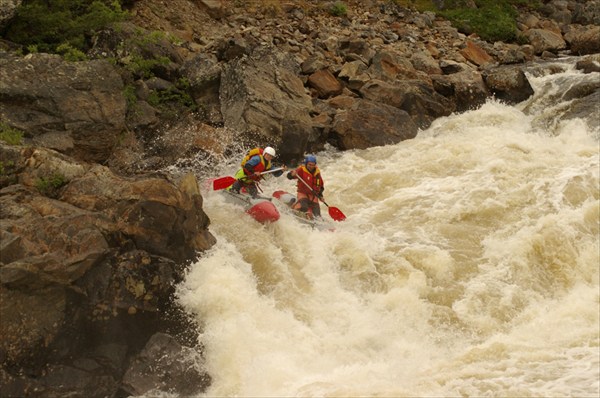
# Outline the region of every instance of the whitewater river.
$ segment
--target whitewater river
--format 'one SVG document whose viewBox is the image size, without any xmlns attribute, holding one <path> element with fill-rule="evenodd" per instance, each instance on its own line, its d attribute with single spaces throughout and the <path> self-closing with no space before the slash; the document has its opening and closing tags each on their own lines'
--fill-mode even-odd
<svg viewBox="0 0 600 398">
<path fill-rule="evenodd" d="M 330 149 L 317 154 L 326 185 L 325 200 L 348 215 L 347 221 L 335 224 L 335 231 L 312 230 L 284 213 L 278 222 L 263 227 L 215 192 L 205 192 L 205 210 L 212 221 L 210 229 L 219 242 L 191 266 L 184 282 L 178 288 L 178 296 L 184 307 L 200 321 L 206 368 L 214 382 L 202 396 L 279 397 L 596 397 L 600 396 L 599 183 L 599 128 L 577 119 L 565 121 L 560 115 L 569 105 L 556 98 L 574 81 L 591 78 L 570 70 L 551 76 L 530 77 L 537 95 L 514 108 L 492 100 L 476 110 L 440 119 L 414 139 L 388 146 L 343 152 Z M 271 177 L 262 187 L 267 194 L 279 188 L 295 192 L 291 180 Z M 236 168 L 229 163 L 220 170 L 221 175 L 232 174 Z"/>
</svg>

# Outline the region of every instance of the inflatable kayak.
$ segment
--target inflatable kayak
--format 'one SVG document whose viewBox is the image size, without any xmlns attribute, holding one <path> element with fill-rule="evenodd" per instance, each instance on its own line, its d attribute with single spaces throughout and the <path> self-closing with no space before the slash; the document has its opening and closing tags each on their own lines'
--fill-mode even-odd
<svg viewBox="0 0 600 398">
<path fill-rule="evenodd" d="M 243 192 L 238 193 L 225 189 L 221 191 L 228 202 L 243 206 L 245 212 L 252 216 L 257 221 L 261 223 L 268 223 L 277 221 L 280 217 L 279 211 L 271 201 L 271 198 L 258 196 L 257 198 L 253 198 L 248 194 Z"/>
</svg>

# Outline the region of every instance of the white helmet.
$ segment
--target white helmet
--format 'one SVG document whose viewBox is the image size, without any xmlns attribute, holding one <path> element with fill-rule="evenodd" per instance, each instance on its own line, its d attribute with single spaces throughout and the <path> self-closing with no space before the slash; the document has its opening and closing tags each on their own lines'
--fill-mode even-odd
<svg viewBox="0 0 600 398">
<path fill-rule="evenodd" d="M 276 152 L 274 148 L 270 147 L 266 147 L 264 150 L 264 154 L 268 154 L 274 157 L 276 156 Z"/>
</svg>

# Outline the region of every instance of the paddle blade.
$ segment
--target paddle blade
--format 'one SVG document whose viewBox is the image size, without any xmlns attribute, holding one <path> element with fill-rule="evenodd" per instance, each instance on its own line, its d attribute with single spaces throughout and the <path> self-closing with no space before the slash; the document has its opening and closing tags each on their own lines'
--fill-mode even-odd
<svg viewBox="0 0 600 398">
<path fill-rule="evenodd" d="M 343 221 L 347 218 L 346 217 L 342 211 L 336 207 L 329 207 L 329 214 L 333 220 L 334 219 L 336 221 Z"/>
<path fill-rule="evenodd" d="M 236 180 L 232 177 L 221 177 L 223 178 L 218 178 L 213 181 L 213 190 L 219 190 L 227 188 L 233 184 Z"/>
</svg>

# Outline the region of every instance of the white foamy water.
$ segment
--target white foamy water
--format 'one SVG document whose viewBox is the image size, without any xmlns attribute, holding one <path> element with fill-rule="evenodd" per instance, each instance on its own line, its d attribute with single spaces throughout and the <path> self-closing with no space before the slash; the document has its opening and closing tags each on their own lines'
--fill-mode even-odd
<svg viewBox="0 0 600 398">
<path fill-rule="evenodd" d="M 215 192 L 206 192 L 204 205 L 218 243 L 191 267 L 185 280 L 178 288 L 181 303 L 201 321 L 206 370 L 214 378 L 210 389 L 200 396 L 280 397 L 285 396 L 328 397 L 450 397 L 598 397 L 600 393 L 600 348 L 599 233 L 600 213 L 598 133 L 579 120 L 540 123 L 538 114 L 528 114 L 519 109 L 532 109 L 532 103 L 511 107 L 492 101 L 477 110 L 441 119 L 414 139 L 388 146 L 340 153 L 330 150 L 317 154 L 325 181 L 327 203 L 340 209 L 349 217 L 332 231 L 312 230 L 284 213 L 277 223 L 263 227 Z M 293 183 L 283 177 L 270 179 L 263 187 L 267 194 L 277 189 L 293 190 Z"/>
</svg>

